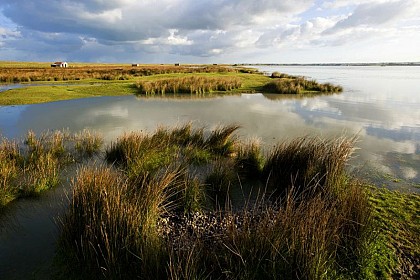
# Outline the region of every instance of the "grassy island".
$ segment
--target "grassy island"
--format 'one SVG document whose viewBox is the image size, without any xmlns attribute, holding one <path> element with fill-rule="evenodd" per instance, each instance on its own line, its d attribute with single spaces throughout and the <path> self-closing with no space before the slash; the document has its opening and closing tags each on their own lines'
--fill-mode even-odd
<svg viewBox="0 0 420 280">
<path fill-rule="evenodd" d="M 141 65 L 137 66 L 108 64 L 92 64 L 92 65 L 77 63 L 68 68 L 51 68 L 49 64 L 37 63 L 22 63 L 0 62 L 0 84 L 22 84 L 21 88 L 11 89 L 0 93 L 0 105 L 9 105 L 30 104 L 99 96 L 138 95 L 154 96 L 168 94 L 191 94 L 196 95 L 252 93 L 256 92 L 284 94 L 321 94 L 339 92 L 343 89 L 339 87 L 327 84 L 320 84 L 314 81 L 309 81 L 302 77 L 274 74 L 270 77 L 263 75 L 254 69 L 227 65 L 187 65 L 183 66 L 165 65 Z"/>
</svg>

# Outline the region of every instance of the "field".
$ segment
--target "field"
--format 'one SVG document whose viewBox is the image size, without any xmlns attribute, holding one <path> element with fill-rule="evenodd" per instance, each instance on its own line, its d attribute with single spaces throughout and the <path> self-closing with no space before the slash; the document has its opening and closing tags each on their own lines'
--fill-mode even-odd
<svg viewBox="0 0 420 280">
<path fill-rule="evenodd" d="M 69 68 L 51 68 L 49 64 L 43 63 L 32 63 L 0 62 L 0 84 L 21 84 L 22 88 L 8 90 L 0 94 L 0 105 L 11 105 L 30 104 L 99 96 L 137 95 L 160 96 L 167 94 L 191 94 L 205 96 L 212 94 L 230 94 L 262 92 L 266 93 L 289 94 L 299 95 L 304 94 L 322 94 L 340 92 L 341 88 L 327 85 L 322 86 L 314 81 L 308 81 L 302 77 L 286 76 L 288 77 L 265 76 L 250 68 L 237 67 L 232 65 L 141 65 L 134 67 L 129 65 L 107 64 L 95 64 L 91 65 L 79 63 L 70 64 Z"/>
</svg>

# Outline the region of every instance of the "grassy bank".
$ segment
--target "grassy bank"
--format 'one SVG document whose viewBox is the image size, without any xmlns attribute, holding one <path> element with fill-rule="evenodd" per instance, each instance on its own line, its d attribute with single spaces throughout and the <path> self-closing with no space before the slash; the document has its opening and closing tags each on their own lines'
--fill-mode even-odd
<svg viewBox="0 0 420 280">
<path fill-rule="evenodd" d="M 375 279 L 375 274 L 387 278 L 388 273 L 378 256 L 376 235 L 371 207 L 368 198 L 360 185 L 346 176 L 344 166 L 352 151 L 352 141 L 344 139 L 325 141 L 313 138 L 300 139 L 279 145 L 267 155 L 262 152 L 257 142 L 242 142 L 234 135 L 239 126 L 232 125 L 218 128 L 209 134 L 188 124 L 174 129 L 159 128 L 154 134 L 132 133 L 124 135 L 106 149 L 105 158 L 109 165 L 98 168 L 84 167 L 74 182 L 73 196 L 68 212 L 61 220 L 61 256 L 69 266 L 69 271 L 77 271 L 78 275 L 110 279 L 129 278 L 152 279 L 276 279 L 280 276 L 285 279 Z M 235 198 L 235 189 L 243 191 L 242 199 Z"/>
<path fill-rule="evenodd" d="M 165 93 L 198 94 L 204 95 L 212 92 L 237 93 L 246 93 L 261 92 L 283 94 L 311 94 L 333 92 L 340 92 L 339 87 L 319 84 L 313 81 L 308 81 L 300 77 L 287 76 L 275 77 L 267 77 L 253 69 L 221 65 L 187 65 L 183 66 L 165 65 L 144 65 L 133 67 L 127 65 L 75 64 L 68 68 L 52 68 L 42 63 L 23 63 L 1 62 L 0 67 L 0 83 L 21 83 L 25 87 L 1 92 L 0 97 L 0 105 L 7 105 L 30 104 L 89 97 L 111 95 L 130 95 L 139 94 L 152 95 Z M 34 82 L 38 86 L 31 86 Z"/>
<path fill-rule="evenodd" d="M 378 188 L 371 186 L 368 191 L 369 195 L 369 200 L 373 208 L 375 223 L 380 234 L 385 241 L 386 246 L 388 250 L 388 254 L 383 254 L 384 262 L 394 264 L 392 273 L 395 279 L 418 279 L 420 276 L 420 224 L 419 220 L 420 216 L 420 194 L 404 193 L 397 191 L 391 191 L 384 188 Z"/>
</svg>

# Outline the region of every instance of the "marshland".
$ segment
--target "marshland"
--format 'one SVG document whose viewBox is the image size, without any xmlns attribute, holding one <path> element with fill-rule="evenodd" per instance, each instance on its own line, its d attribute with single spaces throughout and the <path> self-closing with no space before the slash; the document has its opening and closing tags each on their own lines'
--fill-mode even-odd
<svg viewBox="0 0 420 280">
<path fill-rule="evenodd" d="M 418 275 L 419 243 L 418 154 L 415 148 L 419 143 L 416 104 L 420 103 L 416 98 L 408 98 L 419 81 L 415 68 L 300 67 L 270 68 L 259 67 L 261 75 L 250 69 L 209 72 L 180 73 L 182 66 L 165 66 L 168 72 L 108 79 L 79 75 L 80 79 L 55 86 L 50 84 L 7 91 L 0 94 L 19 95 L 55 95 L 55 102 L 30 105 L 0 107 L 0 130 L 4 137 L 1 148 L 2 166 L 2 249 L 2 278 L 24 277 L 76 279 L 93 278 L 159 278 L 184 279 L 199 278 L 244 279 L 267 278 L 304 279 L 362 279 L 413 278 Z M 55 233 L 41 239 L 52 239 L 52 255 L 47 264 L 38 262 L 29 245 L 14 258 L 12 239 L 34 244 L 43 242 L 20 234 L 19 206 L 39 202 L 43 205 L 54 203 L 62 205 L 55 213 L 24 212 L 33 222 L 49 216 Z M 288 83 L 288 94 L 272 94 L 277 83 Z M 63 193 L 55 203 L 48 197 L 55 192 Z M 97 98 L 74 99 L 76 94 Z M 66 91 L 73 99 L 64 102 Z M 54 83 L 43 78 L 36 83 Z M 228 84 L 226 94 L 220 84 Z M 122 66 L 100 66 L 118 69 Z M 399 96 L 390 93 L 399 90 Z M 22 265 L 14 264 L 20 258 Z"/>
</svg>

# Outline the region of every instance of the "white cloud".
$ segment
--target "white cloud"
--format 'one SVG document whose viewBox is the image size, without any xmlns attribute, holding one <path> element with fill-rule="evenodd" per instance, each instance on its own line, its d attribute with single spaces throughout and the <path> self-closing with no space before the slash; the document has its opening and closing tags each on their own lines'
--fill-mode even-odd
<svg viewBox="0 0 420 280">
<path fill-rule="evenodd" d="M 359 0 L 355 1 L 343 0 L 330 1 L 319 4 L 313 0 L 264 0 L 260 1 L 248 0 L 153 0 L 138 1 L 134 0 L 16 0 L 0 4 L 0 41 L 4 45 L 0 51 L 0 59 L 20 51 L 22 56 L 32 47 L 32 54 L 48 59 L 48 54 L 60 54 L 74 60 L 95 60 L 109 57 L 116 61 L 148 58 L 149 60 L 170 58 L 179 61 L 182 57 L 189 60 L 202 61 L 211 57 L 223 59 L 240 59 L 244 62 L 249 59 L 257 62 L 270 57 L 274 60 L 283 57 L 299 59 L 289 62 L 316 62 L 311 57 L 327 59 L 334 53 L 340 57 L 340 46 L 354 47 L 354 40 L 360 41 L 357 47 L 364 49 L 374 42 L 386 43 L 393 36 L 397 36 L 401 43 L 408 42 L 413 43 L 413 36 L 417 34 L 420 27 L 419 11 L 420 1 L 414 0 L 387 1 Z M 335 48 L 333 52 L 314 55 L 315 49 L 324 48 Z M 93 53 L 87 50 L 92 47 L 92 41 L 87 42 L 80 38 L 94 39 L 95 45 L 100 51 Z M 415 45 L 406 49 L 411 57 L 415 58 Z M 404 38 L 398 31 L 404 29 Z M 345 55 L 351 55 L 348 50 Z M 16 27 L 14 32 L 11 25 Z"/>
</svg>

